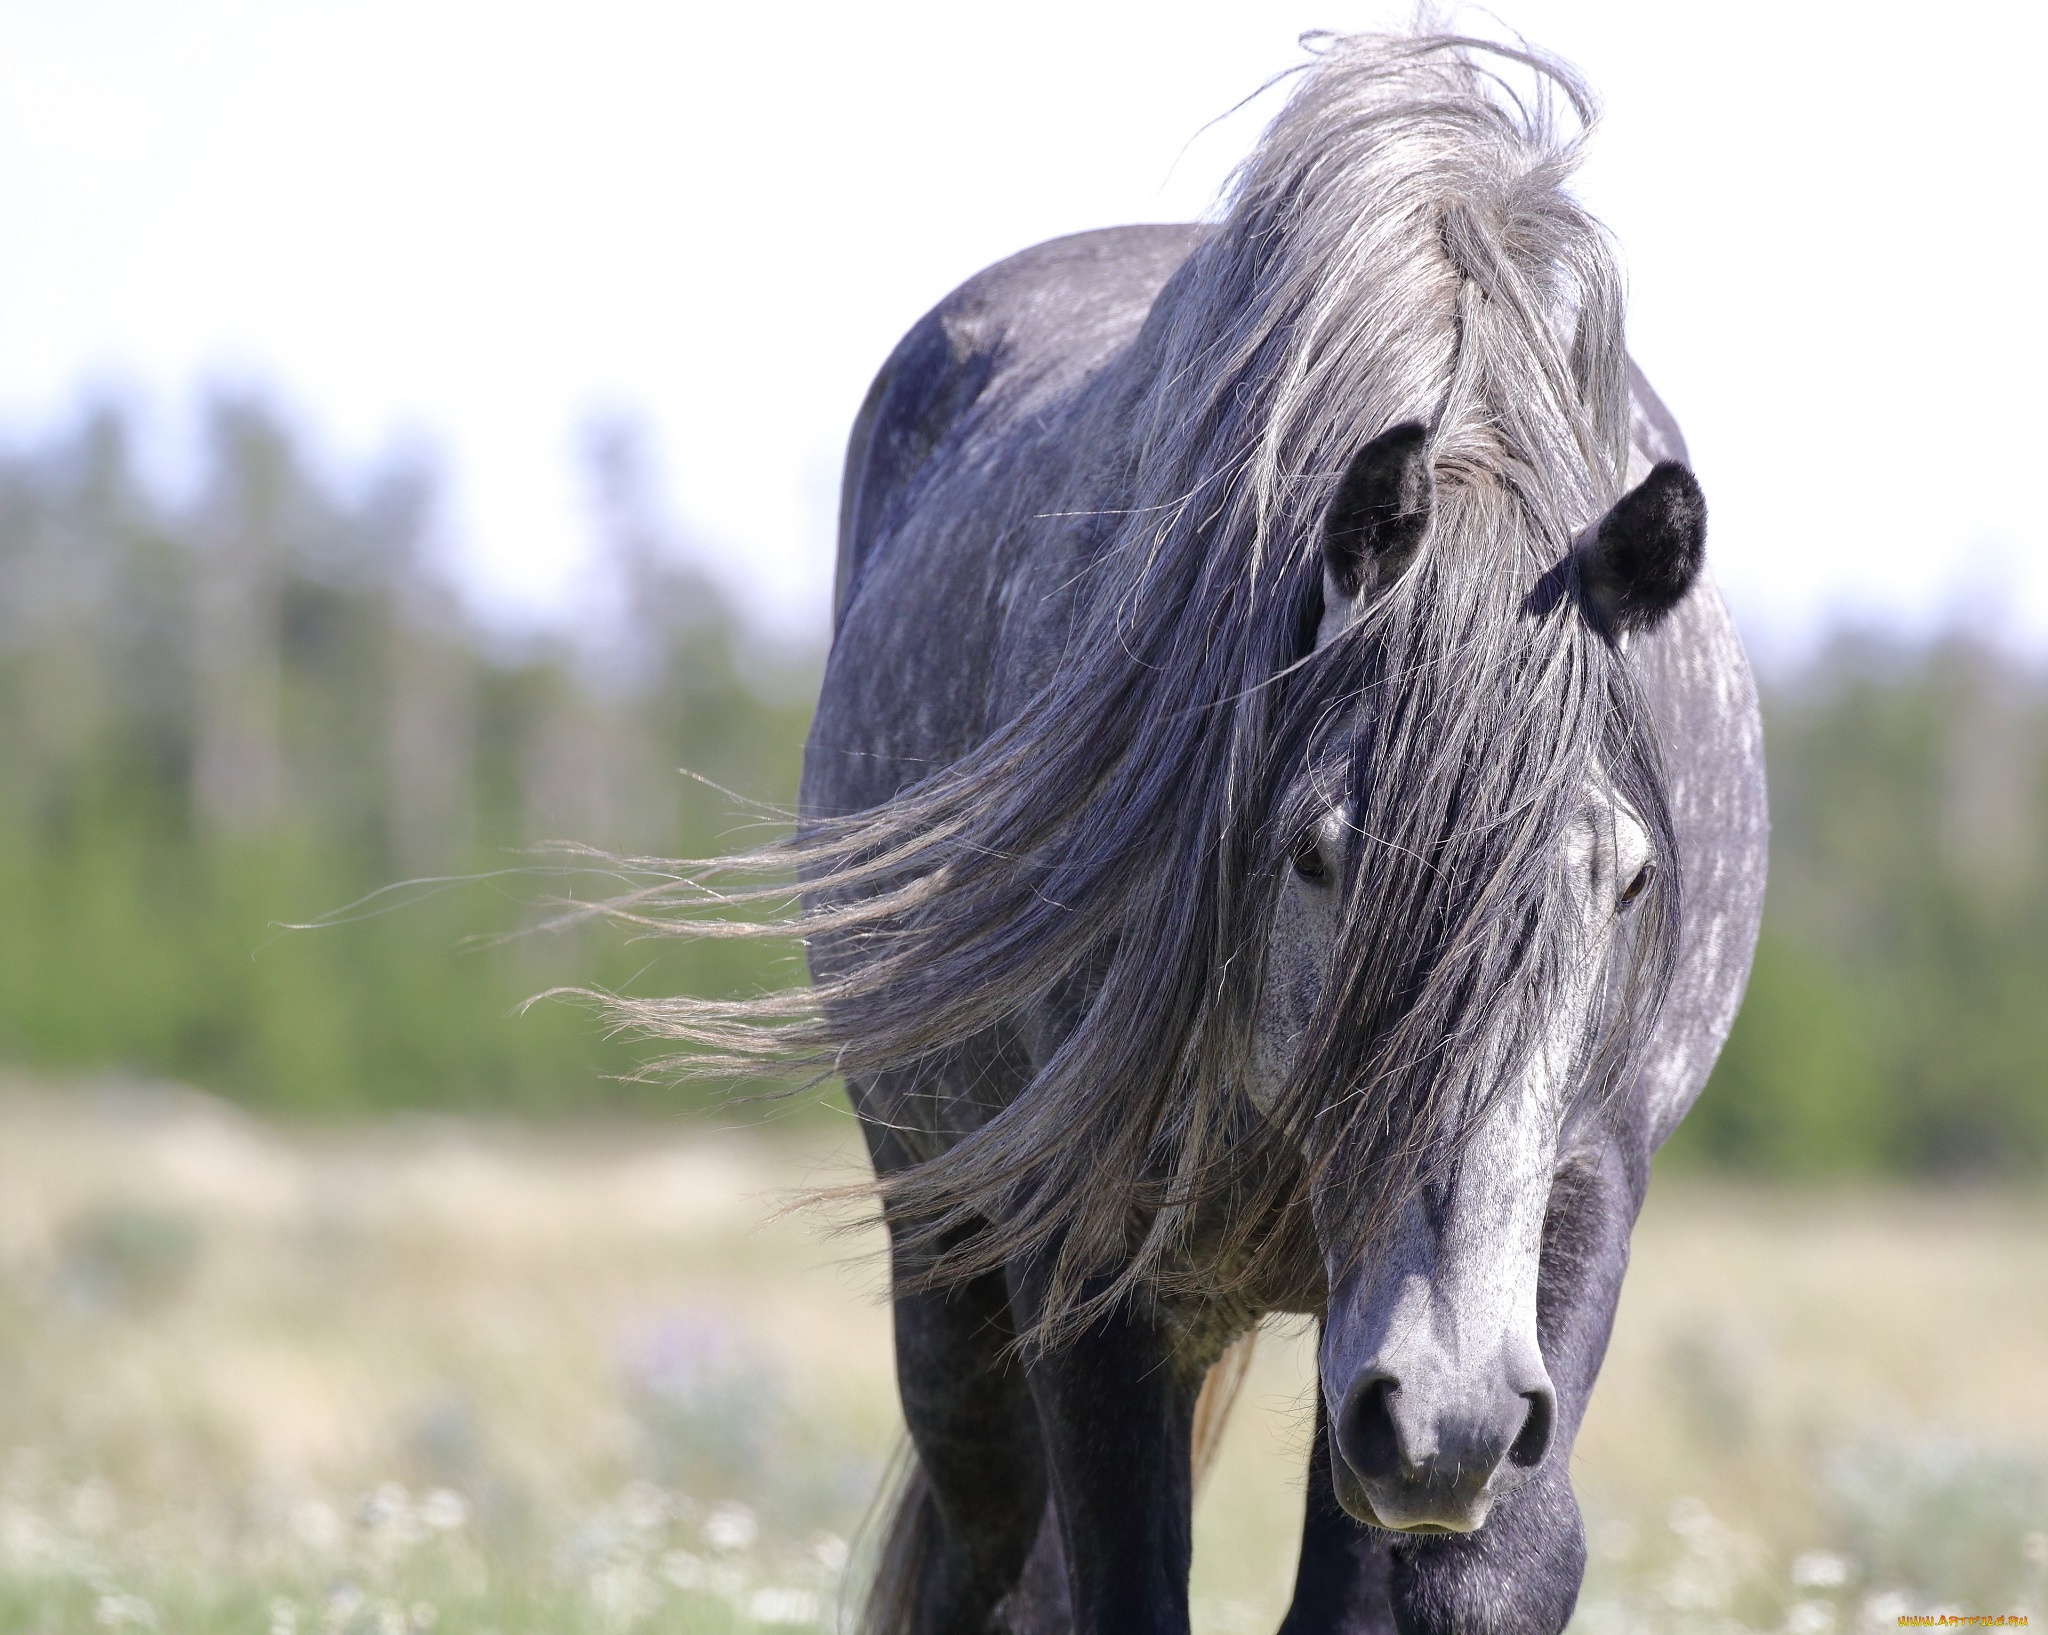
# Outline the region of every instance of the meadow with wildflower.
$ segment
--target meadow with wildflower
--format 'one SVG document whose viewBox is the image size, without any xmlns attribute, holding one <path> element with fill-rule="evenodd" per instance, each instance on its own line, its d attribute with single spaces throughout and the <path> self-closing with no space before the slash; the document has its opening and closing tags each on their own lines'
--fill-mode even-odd
<svg viewBox="0 0 2048 1635">
<path fill-rule="evenodd" d="M 738 1131 L 675 1123 L 527 1127 L 419 1117 L 346 1130 L 275 1127 L 187 1090 L 113 1082 L 0 1091 L 0 1632 L 246 1632 L 250 1635 L 499 1635 L 578 1630 L 717 1634 L 841 1627 L 861 1566 L 862 1522 L 899 1435 L 874 1237 L 824 1238 L 814 1218 L 778 1212 L 797 1189 L 858 1174 L 851 1122 L 820 1117 Z M 1916 1192 L 1784 1193 L 1676 1179 L 1653 1188 L 1600 1396 L 1576 1449 L 1593 1559 L 1575 1628 L 1589 1635 L 1848 1635 L 1926 1611 L 2041 1612 L 2048 1607 L 2048 1420 L 2037 1359 L 2048 1352 L 2048 1208 L 2021 1196 Z M 1291 1582 L 1314 1337 L 1283 1325 L 1267 1332 L 1197 1514 L 1194 1622 L 1203 1635 L 1253 1635 L 1276 1625 Z"/>
</svg>

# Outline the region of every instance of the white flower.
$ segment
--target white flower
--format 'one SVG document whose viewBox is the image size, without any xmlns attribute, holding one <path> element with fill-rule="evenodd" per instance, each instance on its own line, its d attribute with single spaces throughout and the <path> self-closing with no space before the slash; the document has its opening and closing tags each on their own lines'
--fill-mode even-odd
<svg viewBox="0 0 2048 1635">
<path fill-rule="evenodd" d="M 806 1590 L 782 1587 L 765 1587 L 754 1592 L 748 1603 L 748 1614 L 755 1622 L 767 1624 L 816 1624 L 820 1617 L 820 1602 L 816 1595 Z"/>
<path fill-rule="evenodd" d="M 18 1506 L 9 1506 L 0 1515 L 0 1552 L 11 1565 L 33 1567 L 60 1558 L 62 1546 L 55 1529 L 34 1511 Z"/>
<path fill-rule="evenodd" d="M 618 1508 L 621 1519 L 630 1530 L 643 1534 L 657 1531 L 665 1525 L 669 1512 L 666 1494 L 653 1483 L 642 1480 L 629 1484 L 619 1497 Z"/>
<path fill-rule="evenodd" d="M 394 1481 L 386 1481 L 377 1487 L 361 1501 L 358 1514 L 363 1525 L 373 1531 L 397 1530 L 410 1519 L 411 1509 L 405 1487 Z"/>
<path fill-rule="evenodd" d="M 157 1620 L 155 1610 L 147 1601 L 138 1596 L 124 1593 L 109 1593 L 99 1597 L 95 1606 L 94 1617 L 96 1623 L 109 1628 L 132 1627 L 155 1628 Z"/>
<path fill-rule="evenodd" d="M 1835 1626 L 1836 1610 L 1832 1604 L 1816 1600 L 1803 1600 L 1795 1603 L 1789 1611 L 1785 1627 L 1786 1635 L 1827 1635 Z"/>
<path fill-rule="evenodd" d="M 705 1520 L 702 1531 L 706 1542 L 719 1551 L 734 1553 L 749 1549 L 757 1542 L 759 1535 L 758 1522 L 750 1508 L 736 1502 L 727 1502 L 716 1507 Z"/>
<path fill-rule="evenodd" d="M 332 1587 L 325 1598 L 325 1612 L 323 1623 L 328 1630 L 337 1631 L 350 1624 L 363 1606 L 366 1599 L 361 1589 L 352 1582 L 344 1581 Z"/>
<path fill-rule="evenodd" d="M 465 1525 L 470 1515 L 470 1504 L 462 1494 L 447 1488 L 435 1488 L 426 1495 L 419 1508 L 419 1517 L 429 1527 L 438 1531 L 452 1531 Z"/>
<path fill-rule="evenodd" d="M 1846 1582 L 1848 1575 L 1848 1563 L 1842 1556 L 1826 1551 L 1809 1551 L 1795 1558 L 1791 1568 L 1791 1579 L 1794 1585 L 1804 1588 L 1837 1588 Z"/>
</svg>

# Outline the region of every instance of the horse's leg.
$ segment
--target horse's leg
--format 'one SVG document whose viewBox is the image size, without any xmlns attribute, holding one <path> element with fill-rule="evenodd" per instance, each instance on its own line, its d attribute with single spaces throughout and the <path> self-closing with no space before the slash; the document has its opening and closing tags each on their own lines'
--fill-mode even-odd
<svg viewBox="0 0 2048 1635">
<path fill-rule="evenodd" d="M 1022 1367 L 1008 1349 L 1014 1333 L 1002 1274 L 991 1274 L 944 1290 L 899 1294 L 893 1304 L 898 1377 L 904 1414 L 924 1478 L 919 1515 L 904 1518 L 920 1539 L 907 1591 L 908 1615 L 900 1635 L 980 1635 L 991 1628 L 994 1607 L 1015 1586 L 1038 1531 L 1048 1492 L 1034 1409 Z"/>
<path fill-rule="evenodd" d="M 1318 1389 L 1315 1437 L 1311 1447 L 1301 1550 L 1292 1600 L 1278 1635 L 1392 1635 L 1395 1628 L 1389 1594 L 1390 1556 L 1388 1535 L 1355 1522 L 1337 1503 L 1330 1463 L 1330 1442 L 1322 1393 Z"/>
<path fill-rule="evenodd" d="M 1074 1623 L 1069 1596 L 1066 1565 L 1060 1541 L 1057 1507 L 1048 1499 L 1036 1540 L 1014 1589 L 998 1607 L 997 1620 L 1009 1635 L 1073 1635 Z"/>
<path fill-rule="evenodd" d="M 1161 1324 L 1125 1307 L 1099 1320 L 1071 1341 L 1033 1354 L 1027 1368 L 1053 1493 L 1075 1635 L 1187 1635 L 1188 1579 L 1191 1556 L 1191 1430 L 1200 1381 L 1179 1367 Z M 1043 1266 L 1011 1268 L 1011 1305 L 1021 1323 L 1032 1323 L 1042 1308 Z"/>
<path fill-rule="evenodd" d="M 892 1229 L 893 1316 L 899 1394 L 918 1466 L 882 1550 L 882 1568 L 869 1601 L 868 1635 L 982 1635 L 993 1627 L 992 1610 L 1017 1582 L 1046 1508 L 1047 1485 L 1034 1405 L 1012 1343 L 1015 1335 L 1004 1276 L 998 1272 L 935 1291 L 915 1287 L 919 1266 L 897 1243 Z M 849 1085 L 878 1176 L 890 1174 L 916 1161 L 895 1124 L 888 1083 L 856 1082 Z"/>
</svg>

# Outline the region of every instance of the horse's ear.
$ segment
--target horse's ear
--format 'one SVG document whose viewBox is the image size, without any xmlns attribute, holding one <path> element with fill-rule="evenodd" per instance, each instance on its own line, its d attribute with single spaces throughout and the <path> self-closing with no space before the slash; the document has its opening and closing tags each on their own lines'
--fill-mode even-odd
<svg viewBox="0 0 2048 1635">
<path fill-rule="evenodd" d="M 1703 561 L 1707 511 L 1701 489 L 1687 466 L 1667 460 L 1655 466 L 1643 482 L 1620 499 L 1578 549 L 1580 581 L 1587 599 L 1616 636 L 1651 629 L 1666 618 L 1692 587 Z"/>
<path fill-rule="evenodd" d="M 1396 425 L 1365 444 L 1352 459 L 1326 513 L 1323 530 L 1325 609 L 1354 604 L 1363 596 L 1392 583 L 1413 558 L 1427 528 L 1434 503 L 1435 488 L 1426 427 L 1413 421 Z"/>
</svg>

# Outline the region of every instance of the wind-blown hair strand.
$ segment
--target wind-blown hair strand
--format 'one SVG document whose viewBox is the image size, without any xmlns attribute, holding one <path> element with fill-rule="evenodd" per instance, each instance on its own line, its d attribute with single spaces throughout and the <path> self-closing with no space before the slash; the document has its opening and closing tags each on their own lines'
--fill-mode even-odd
<svg viewBox="0 0 2048 1635">
<path fill-rule="evenodd" d="M 1220 217 L 1165 285 L 1135 339 L 1060 405 L 963 459 L 930 458 L 895 526 L 934 527 L 969 504 L 1009 550 L 1050 541 L 1074 564 L 1072 636 L 1032 690 L 971 752 L 862 812 L 809 814 L 794 839 L 707 867 L 683 868 L 607 908 L 623 922 L 694 936 L 784 931 L 705 912 L 787 888 L 722 886 L 759 870 L 799 873 L 815 986 L 748 999 L 615 999 L 616 1018 L 679 1044 L 678 1065 L 725 1074 L 791 1066 L 899 1083 L 897 1136 L 918 1162 L 877 1182 L 903 1242 L 924 1244 L 928 1277 L 965 1276 L 1035 1252 L 1057 1256 L 1049 1329 L 1185 1275 L 1258 1278 L 1299 1248 L 1309 1187 L 1345 1189 L 1362 1223 L 1441 1171 L 1489 1097 L 1526 1055 L 1575 954 L 1563 921 L 1558 842 L 1595 783 L 1630 806 L 1672 857 L 1655 744 L 1624 655 L 1579 612 L 1570 547 L 1623 490 L 1629 404 L 1619 272 L 1603 232 L 1567 191 L 1592 103 L 1570 70 L 1530 51 L 1467 38 L 1322 36 L 1282 110 L 1230 183 Z M 1261 1116 L 1243 1090 L 1277 882 L 1304 823 L 1332 805 L 1350 815 L 1337 971 L 1281 1101 Z M 1311 646 L 1323 603 L 1319 522 L 1349 458 L 1366 439 L 1411 419 L 1427 426 L 1439 499 L 1415 566 L 1335 640 Z M 1664 869 L 1605 998 L 1595 1077 L 1609 1082 L 1638 1051 L 1672 965 L 1677 881 Z M 1054 998 L 1075 1025 L 1033 1052 L 1023 1092 L 966 1119 L 952 1103 L 977 1060 L 1017 1061 L 1025 1018 Z"/>
</svg>

